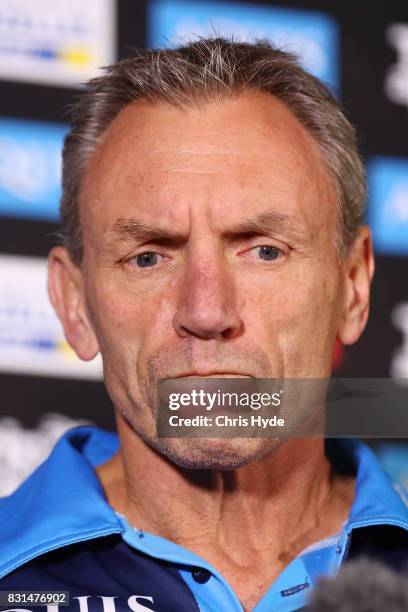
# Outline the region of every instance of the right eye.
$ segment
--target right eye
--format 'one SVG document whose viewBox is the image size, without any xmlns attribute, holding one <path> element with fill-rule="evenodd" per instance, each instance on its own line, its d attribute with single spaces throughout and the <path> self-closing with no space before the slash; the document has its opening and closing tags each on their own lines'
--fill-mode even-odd
<svg viewBox="0 0 408 612">
<path fill-rule="evenodd" d="M 147 251 L 137 255 L 137 256 L 133 257 L 129 260 L 136 263 L 137 267 L 151 267 L 155 266 L 158 262 L 158 258 L 161 257 L 156 253 L 151 251 Z"/>
</svg>

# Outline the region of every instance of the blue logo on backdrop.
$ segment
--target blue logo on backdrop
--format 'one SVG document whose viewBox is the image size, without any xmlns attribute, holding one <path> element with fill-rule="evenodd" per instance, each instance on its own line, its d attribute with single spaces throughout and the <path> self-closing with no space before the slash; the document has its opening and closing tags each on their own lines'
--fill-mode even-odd
<svg viewBox="0 0 408 612">
<path fill-rule="evenodd" d="M 375 252 L 393 255 L 408 255 L 408 159 L 400 159 L 380 157 L 375 157 L 368 164 L 369 197 L 368 210 L 368 221 L 373 231 Z"/>
<path fill-rule="evenodd" d="M 9 119 L 0 119 L 0 214 L 10 216 L 23 217 L 56 221 L 59 217 L 58 209 L 61 190 L 60 186 L 61 176 L 61 154 L 63 139 L 67 131 L 66 125 L 32 121 Z"/>
<path fill-rule="evenodd" d="M 225 36 L 232 36 L 239 41 L 252 41 L 256 39 L 267 39 L 286 50 L 293 51 L 299 55 L 304 67 L 337 91 L 339 84 L 339 30 L 337 22 L 329 15 L 321 12 L 252 5 L 239 2 L 234 3 L 193 0 L 151 0 L 149 7 L 149 46 L 162 47 L 175 46 L 192 38 L 214 34 Z"/>
</svg>

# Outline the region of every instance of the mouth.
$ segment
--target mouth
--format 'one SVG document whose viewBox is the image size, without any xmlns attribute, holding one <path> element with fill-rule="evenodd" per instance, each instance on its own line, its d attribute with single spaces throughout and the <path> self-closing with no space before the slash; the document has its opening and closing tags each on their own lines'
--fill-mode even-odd
<svg viewBox="0 0 408 612">
<path fill-rule="evenodd" d="M 182 374 L 174 377 L 175 379 L 180 378 L 253 378 L 253 376 L 245 373 L 228 372 L 222 371 L 224 372 L 218 372 L 210 371 L 212 372 L 203 373 L 199 372 Z"/>
</svg>

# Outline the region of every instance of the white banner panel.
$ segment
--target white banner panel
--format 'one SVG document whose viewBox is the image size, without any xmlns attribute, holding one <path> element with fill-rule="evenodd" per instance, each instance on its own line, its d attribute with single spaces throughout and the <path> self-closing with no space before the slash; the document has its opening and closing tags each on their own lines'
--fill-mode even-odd
<svg viewBox="0 0 408 612">
<path fill-rule="evenodd" d="M 0 497 L 10 495 L 47 457 L 58 439 L 70 428 L 88 423 L 84 421 L 74 420 L 65 415 L 56 413 L 48 413 L 43 415 L 37 427 L 33 429 L 27 429 L 16 419 L 12 417 L 0 417 Z"/>
<path fill-rule="evenodd" d="M 102 362 L 99 354 L 94 360 L 87 362 L 80 360 L 66 342 L 61 325 L 49 301 L 47 290 L 47 260 L 40 258 L 0 255 L 0 371 L 67 378 L 102 379 Z"/>
<path fill-rule="evenodd" d="M 96 75 L 100 67 L 113 62 L 116 58 L 116 21 L 115 0 L 0 0 L 0 78 L 14 80 L 48 84 L 73 86 Z"/>
</svg>

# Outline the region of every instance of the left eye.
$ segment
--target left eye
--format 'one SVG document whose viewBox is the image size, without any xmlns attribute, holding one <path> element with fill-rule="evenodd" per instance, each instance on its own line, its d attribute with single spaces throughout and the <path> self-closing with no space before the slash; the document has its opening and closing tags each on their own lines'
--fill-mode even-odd
<svg viewBox="0 0 408 612">
<path fill-rule="evenodd" d="M 158 263 L 158 257 L 157 253 L 149 251 L 138 254 L 134 259 L 138 267 L 151 267 Z"/>
<path fill-rule="evenodd" d="M 281 252 L 277 247 L 269 245 L 261 245 L 263 246 L 259 246 L 255 247 L 255 249 L 259 249 L 258 253 L 260 258 L 267 261 L 270 261 L 278 258 Z"/>
</svg>

